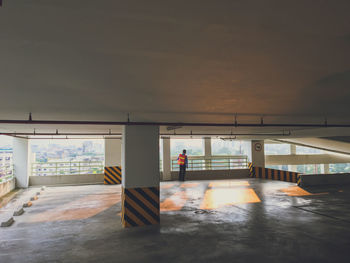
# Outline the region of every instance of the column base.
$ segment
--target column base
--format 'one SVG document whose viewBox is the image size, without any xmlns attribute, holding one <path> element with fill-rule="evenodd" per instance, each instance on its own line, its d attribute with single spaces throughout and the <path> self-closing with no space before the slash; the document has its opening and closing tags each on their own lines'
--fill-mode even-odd
<svg viewBox="0 0 350 263">
<path fill-rule="evenodd" d="M 126 188 L 122 187 L 122 216 L 121 218 L 123 227 L 132 227 L 148 225 L 155 225 L 160 223 L 160 217 L 159 194 L 159 187 L 133 188 Z"/>
<path fill-rule="evenodd" d="M 112 166 L 108 167 L 104 167 L 104 184 L 121 184 L 122 179 L 122 175 L 121 168 L 120 166 Z"/>
</svg>

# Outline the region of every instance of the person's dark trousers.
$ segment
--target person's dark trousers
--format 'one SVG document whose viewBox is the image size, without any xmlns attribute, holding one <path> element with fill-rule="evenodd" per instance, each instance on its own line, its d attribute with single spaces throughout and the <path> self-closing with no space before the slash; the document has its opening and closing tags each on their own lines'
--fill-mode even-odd
<svg viewBox="0 0 350 263">
<path fill-rule="evenodd" d="M 183 181 L 185 180 L 186 166 L 187 165 L 180 165 L 179 176 L 179 181 Z"/>
</svg>

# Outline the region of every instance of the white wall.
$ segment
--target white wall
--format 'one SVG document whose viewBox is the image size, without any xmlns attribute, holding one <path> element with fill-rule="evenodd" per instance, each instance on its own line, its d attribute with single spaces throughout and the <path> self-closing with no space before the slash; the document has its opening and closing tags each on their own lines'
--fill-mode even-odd
<svg viewBox="0 0 350 263">
<path fill-rule="evenodd" d="M 27 188 L 29 184 L 29 171 L 30 173 L 29 151 L 28 140 L 26 139 L 18 138 L 14 138 L 13 141 L 13 153 L 14 175 L 15 173 L 17 187 L 22 188 Z"/>
<path fill-rule="evenodd" d="M 105 166 L 120 166 L 121 164 L 121 160 L 122 144 L 121 139 L 111 139 L 105 138 Z"/>
<path fill-rule="evenodd" d="M 215 180 L 230 179 L 234 179 L 249 178 L 249 169 L 233 169 L 229 170 L 206 170 L 190 171 L 186 171 L 186 180 Z M 178 171 L 173 171 L 172 173 L 171 171 L 172 179 L 173 180 L 178 180 Z"/>
<path fill-rule="evenodd" d="M 160 177 L 159 164 L 159 127 L 155 126 L 137 126 L 127 125 L 123 127 L 122 148 L 122 184 L 124 188 L 152 187 L 159 186 Z"/>
<path fill-rule="evenodd" d="M 103 184 L 104 180 L 104 174 L 85 174 L 81 175 L 70 175 L 48 176 L 30 176 L 29 181 L 29 185 L 32 186 L 39 186 L 43 185 L 47 186 L 52 185 L 73 185 L 94 184 Z"/>
</svg>

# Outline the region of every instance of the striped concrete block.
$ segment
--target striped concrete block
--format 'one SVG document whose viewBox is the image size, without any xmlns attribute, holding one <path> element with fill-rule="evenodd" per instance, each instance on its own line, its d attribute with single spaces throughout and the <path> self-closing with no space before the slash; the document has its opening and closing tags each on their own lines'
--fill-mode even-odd
<svg viewBox="0 0 350 263">
<path fill-rule="evenodd" d="M 297 185 L 300 186 L 301 184 L 301 178 L 300 173 L 297 177 Z"/>
<path fill-rule="evenodd" d="M 12 218 L 14 217 L 9 218 L 7 221 L 1 222 L 0 228 L 1 227 L 9 227 L 16 221 Z"/>
<path fill-rule="evenodd" d="M 250 177 L 255 178 L 277 180 L 289 182 L 297 183 L 299 178 L 299 173 L 288 171 L 272 169 L 269 168 L 255 167 L 251 165 L 249 168 L 250 172 Z"/>
<path fill-rule="evenodd" d="M 122 223 L 123 227 L 131 227 L 149 225 L 155 225 L 160 223 L 160 216 L 159 193 L 159 187 L 149 187 L 145 188 L 132 188 L 122 189 Z"/>
<path fill-rule="evenodd" d="M 250 171 L 250 177 L 256 178 L 255 177 L 255 171 L 252 163 L 248 163 L 249 173 Z"/>
<path fill-rule="evenodd" d="M 20 208 L 14 211 L 13 216 L 19 216 L 23 214 L 24 212 L 24 211 L 23 207 Z"/>
<path fill-rule="evenodd" d="M 27 208 L 25 207 L 31 207 L 32 206 L 32 202 L 29 201 L 25 203 L 24 202 L 23 207 Z"/>
<path fill-rule="evenodd" d="M 120 166 L 113 166 L 109 167 L 105 167 L 104 170 L 104 184 L 121 184 L 122 179 L 121 168 Z"/>
</svg>

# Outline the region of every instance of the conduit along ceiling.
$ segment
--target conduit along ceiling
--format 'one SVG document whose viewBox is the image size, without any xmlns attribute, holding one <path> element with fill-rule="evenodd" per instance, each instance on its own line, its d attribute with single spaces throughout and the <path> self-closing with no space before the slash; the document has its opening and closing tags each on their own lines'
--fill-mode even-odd
<svg viewBox="0 0 350 263">
<path fill-rule="evenodd" d="M 183 138 L 194 138 L 211 137 L 227 139 L 287 139 L 309 137 L 324 137 L 333 138 L 340 135 L 347 136 L 350 132 L 350 128 L 325 127 L 321 128 L 299 127 L 236 127 L 234 125 L 226 127 L 190 126 L 160 126 L 160 137 Z M 114 137 L 121 137 L 122 131 L 122 125 L 83 125 L 53 124 L 49 125 L 45 124 L 0 124 L 0 134 L 32 138 L 62 138 L 93 137 L 97 138 Z"/>
</svg>

